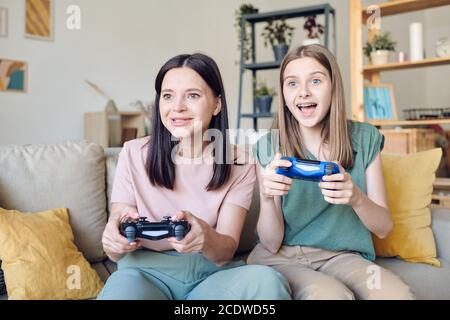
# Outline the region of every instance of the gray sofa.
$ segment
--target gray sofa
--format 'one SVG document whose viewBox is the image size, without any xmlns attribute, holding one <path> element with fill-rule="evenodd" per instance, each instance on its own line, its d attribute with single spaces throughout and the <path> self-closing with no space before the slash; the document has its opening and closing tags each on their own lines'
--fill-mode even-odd
<svg viewBox="0 0 450 320">
<path fill-rule="evenodd" d="M 116 270 L 115 264 L 107 259 L 102 249 L 101 236 L 106 223 L 109 210 L 109 200 L 119 149 L 104 149 L 97 145 L 82 141 L 48 145 L 0 146 L 0 207 L 25 211 L 37 211 L 60 207 L 68 207 L 70 216 L 70 222 L 74 232 L 76 245 L 104 281 Z M 442 264 L 441 269 L 429 265 L 408 263 L 396 258 L 385 258 L 376 260 L 380 265 L 395 272 L 414 290 L 418 299 L 450 299 L 450 210 L 441 209 L 432 211 L 433 222 L 432 226 L 437 244 L 438 256 Z M 248 216 L 236 258 L 245 258 L 254 245 L 256 237 L 254 230 L 259 208 L 258 190 L 255 190 L 253 203 Z M 5 294 L 0 299 L 8 299 Z"/>
</svg>

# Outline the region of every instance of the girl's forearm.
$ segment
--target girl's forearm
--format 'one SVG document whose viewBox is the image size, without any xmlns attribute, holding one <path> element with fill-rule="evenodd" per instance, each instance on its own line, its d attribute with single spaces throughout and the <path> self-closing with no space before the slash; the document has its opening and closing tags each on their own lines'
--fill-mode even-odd
<svg viewBox="0 0 450 320">
<path fill-rule="evenodd" d="M 379 238 L 382 239 L 386 238 L 392 229 L 393 223 L 388 209 L 384 207 L 377 204 L 373 201 L 363 192 L 359 190 L 359 200 L 352 206 L 354 210 L 366 227 Z"/>
<path fill-rule="evenodd" d="M 272 197 L 265 197 L 261 194 L 260 210 L 259 217 L 257 225 L 257 230 L 260 241 L 263 246 L 268 250 L 273 253 L 277 253 L 283 241 L 284 229 L 284 221 L 281 212 L 276 208 L 274 198 Z"/>
</svg>

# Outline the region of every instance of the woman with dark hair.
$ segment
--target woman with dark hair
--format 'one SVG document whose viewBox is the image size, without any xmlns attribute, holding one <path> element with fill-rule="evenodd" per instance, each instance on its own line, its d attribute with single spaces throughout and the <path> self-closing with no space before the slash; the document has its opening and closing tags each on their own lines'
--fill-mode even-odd
<svg viewBox="0 0 450 320">
<path fill-rule="evenodd" d="M 152 131 L 149 137 L 138 139 L 125 143 L 119 157 L 111 199 L 112 205 L 111 214 L 103 235 L 103 247 L 109 258 L 118 263 L 118 270 L 111 275 L 98 299 L 290 299 L 290 289 L 285 279 L 277 272 L 267 266 L 248 266 L 240 261 L 231 261 L 237 248 L 247 212 L 250 206 L 255 180 L 255 165 L 241 160 L 247 156 L 230 145 L 227 133 L 228 125 L 226 98 L 219 70 L 212 58 L 202 54 L 176 56 L 165 63 L 157 75 L 155 85 L 156 95 Z M 159 222 L 166 215 L 171 215 L 172 221 L 185 220 L 192 226 L 183 239 L 169 238 L 156 241 L 141 239 L 130 242 L 118 232 L 120 223 L 126 220 L 144 217 L 153 222 Z"/>
</svg>

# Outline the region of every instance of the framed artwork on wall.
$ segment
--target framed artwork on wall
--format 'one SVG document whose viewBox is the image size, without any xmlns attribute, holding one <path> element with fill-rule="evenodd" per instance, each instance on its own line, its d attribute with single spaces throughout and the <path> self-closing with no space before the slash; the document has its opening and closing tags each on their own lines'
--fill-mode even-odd
<svg viewBox="0 0 450 320">
<path fill-rule="evenodd" d="M 378 85 L 366 85 L 364 88 L 364 106 L 365 116 L 367 120 L 397 120 L 397 111 L 395 98 L 393 90 L 393 86 L 390 84 L 382 84 Z"/>
<path fill-rule="evenodd" d="M 0 91 L 23 92 L 23 93 L 27 92 L 28 72 L 28 67 L 26 62 L 6 59 L 0 59 Z"/>
<path fill-rule="evenodd" d="M 35 39 L 51 41 L 53 40 L 53 25 L 54 23 L 53 19 L 54 13 L 54 0 L 25 0 L 25 37 Z"/>
<path fill-rule="evenodd" d="M 8 9 L 3 7 L 0 7 L 0 37 L 7 37 L 8 35 Z"/>
</svg>

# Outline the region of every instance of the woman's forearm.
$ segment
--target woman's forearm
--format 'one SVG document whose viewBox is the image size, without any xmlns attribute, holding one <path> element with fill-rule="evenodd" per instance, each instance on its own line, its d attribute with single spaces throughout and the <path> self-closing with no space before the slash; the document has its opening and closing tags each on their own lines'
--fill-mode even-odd
<svg viewBox="0 0 450 320">
<path fill-rule="evenodd" d="M 110 250 L 105 250 L 105 252 L 107 256 L 111 261 L 116 262 L 120 260 L 125 254 L 121 254 L 108 251 Z"/>
<path fill-rule="evenodd" d="M 363 192 L 359 190 L 359 200 L 352 206 L 354 210 L 361 220 L 366 227 L 379 238 L 382 239 L 386 238 L 392 229 L 393 223 L 388 209 L 384 207 L 377 204 L 373 201 Z"/>
<path fill-rule="evenodd" d="M 208 239 L 205 243 L 202 253 L 207 259 L 217 264 L 218 265 L 222 265 L 229 261 L 233 259 L 236 250 L 238 246 L 236 242 L 233 237 L 216 232 L 212 227 L 209 231 Z"/>
<path fill-rule="evenodd" d="M 283 241 L 284 227 L 284 221 L 281 212 L 276 208 L 275 204 L 274 197 L 265 197 L 261 195 L 260 209 L 259 220 L 258 218 L 257 229 L 258 235 L 261 243 L 266 249 L 273 253 L 277 253 Z"/>
</svg>

